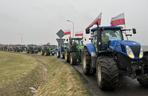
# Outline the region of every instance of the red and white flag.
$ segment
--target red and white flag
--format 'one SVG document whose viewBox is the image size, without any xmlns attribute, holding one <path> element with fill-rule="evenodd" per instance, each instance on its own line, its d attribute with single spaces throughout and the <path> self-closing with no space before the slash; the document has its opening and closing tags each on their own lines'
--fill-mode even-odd
<svg viewBox="0 0 148 96">
<path fill-rule="evenodd" d="M 65 31 L 64 34 L 67 35 L 71 35 L 71 32 L 69 31 Z"/>
<path fill-rule="evenodd" d="M 76 33 L 75 36 L 83 36 L 83 35 L 82 31 L 81 33 Z"/>
<path fill-rule="evenodd" d="M 111 21 L 111 26 L 126 25 L 125 24 L 125 20 L 124 13 L 121 14 L 120 14 L 117 16 L 112 18 Z"/>
<path fill-rule="evenodd" d="M 96 19 L 86 28 L 88 28 L 92 27 L 94 25 L 100 25 L 101 23 L 102 13 L 100 13 Z"/>
</svg>

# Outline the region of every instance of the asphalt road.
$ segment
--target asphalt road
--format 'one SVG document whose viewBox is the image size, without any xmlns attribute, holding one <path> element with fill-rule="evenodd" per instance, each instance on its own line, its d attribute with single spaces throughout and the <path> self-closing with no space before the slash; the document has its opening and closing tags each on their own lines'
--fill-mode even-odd
<svg viewBox="0 0 148 96">
<path fill-rule="evenodd" d="M 128 77 L 123 77 L 120 79 L 120 83 L 119 88 L 113 91 L 104 91 L 100 90 L 98 86 L 97 85 L 96 79 L 94 74 L 94 76 L 85 76 L 82 71 L 82 69 L 80 65 L 76 65 L 78 66 L 74 66 L 74 67 L 80 74 L 84 79 L 84 81 L 89 90 L 92 95 L 93 96 L 148 96 L 148 88 L 144 88 L 141 86 L 140 85 L 136 79 L 134 79 L 134 80 Z"/>
</svg>

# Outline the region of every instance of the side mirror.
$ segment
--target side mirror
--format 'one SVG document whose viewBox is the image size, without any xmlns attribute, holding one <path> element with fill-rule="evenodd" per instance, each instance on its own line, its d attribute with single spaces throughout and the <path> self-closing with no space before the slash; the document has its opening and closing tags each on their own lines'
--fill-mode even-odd
<svg viewBox="0 0 148 96">
<path fill-rule="evenodd" d="M 135 33 L 136 35 L 136 29 L 134 27 L 132 30 L 134 35 Z"/>
<path fill-rule="evenodd" d="M 88 34 L 90 33 L 90 29 L 88 28 L 85 30 L 87 35 Z"/>
</svg>

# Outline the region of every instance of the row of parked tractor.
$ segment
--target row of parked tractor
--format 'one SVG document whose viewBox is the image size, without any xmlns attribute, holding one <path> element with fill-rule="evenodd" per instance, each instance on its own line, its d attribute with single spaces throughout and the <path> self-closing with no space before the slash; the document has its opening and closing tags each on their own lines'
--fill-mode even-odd
<svg viewBox="0 0 148 96">
<path fill-rule="evenodd" d="M 126 29 L 120 26 L 101 26 L 97 26 L 92 28 L 91 27 L 87 27 L 85 33 L 86 34 L 90 34 L 90 38 L 85 38 L 85 34 L 82 38 L 72 37 L 64 40 L 67 42 L 65 43 L 61 46 L 59 46 L 57 53 L 57 57 L 60 58 L 65 59 L 65 61 L 71 64 L 76 66 L 80 64 L 82 68 L 84 74 L 88 76 L 92 75 L 96 76 L 98 85 L 102 90 L 110 90 L 114 89 L 118 87 L 120 82 L 119 77 L 122 76 L 127 76 L 137 80 L 142 86 L 147 87 L 148 87 L 148 51 L 143 51 L 143 49 L 140 43 L 133 41 L 128 39 L 128 37 L 133 35 L 136 34 L 136 29 Z M 89 40 L 87 43 L 83 43 L 86 42 L 86 39 Z"/>
<path fill-rule="evenodd" d="M 56 51 L 56 47 L 58 46 L 54 45 L 50 45 L 48 44 L 42 45 L 36 45 L 32 44 L 26 45 L 19 45 L 21 44 L 17 45 L 11 45 L 1 44 L 0 47 L 1 52 L 2 51 L 17 52 L 22 52 L 30 54 L 36 54 L 41 53 L 41 55 L 47 56 L 51 55 L 55 55 Z"/>
</svg>

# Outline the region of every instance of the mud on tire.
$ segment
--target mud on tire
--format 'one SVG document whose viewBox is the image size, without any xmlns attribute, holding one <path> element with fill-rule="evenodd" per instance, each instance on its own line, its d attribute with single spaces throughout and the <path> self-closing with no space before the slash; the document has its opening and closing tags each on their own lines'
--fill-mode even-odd
<svg viewBox="0 0 148 96">
<path fill-rule="evenodd" d="M 97 82 L 99 87 L 103 90 L 112 90 L 116 88 L 118 86 L 119 82 L 119 73 L 116 63 L 113 59 L 114 58 L 106 57 L 99 57 L 97 60 L 97 73 L 96 71 L 97 78 Z"/>
</svg>

